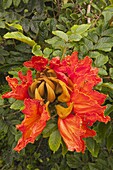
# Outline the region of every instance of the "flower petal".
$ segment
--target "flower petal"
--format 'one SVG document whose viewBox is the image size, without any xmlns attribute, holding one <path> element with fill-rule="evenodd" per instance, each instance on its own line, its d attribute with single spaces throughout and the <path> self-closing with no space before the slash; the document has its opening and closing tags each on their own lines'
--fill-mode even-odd
<svg viewBox="0 0 113 170">
<path fill-rule="evenodd" d="M 27 75 L 23 75 L 21 71 L 18 72 L 18 75 L 20 79 L 23 84 L 25 83 L 26 85 L 26 81 L 30 86 L 33 81 L 32 78 L 32 74 L 31 70 L 28 70 L 27 73 Z"/>
<path fill-rule="evenodd" d="M 80 90 L 83 91 L 83 90 L 87 92 L 91 91 L 95 85 L 96 85 L 101 82 L 101 78 L 97 76 L 97 73 L 96 75 L 90 72 L 87 74 L 80 74 L 79 76 L 79 73 L 75 73 L 77 74 L 73 76 L 75 77 L 72 77 L 72 80 L 75 85 L 76 83 L 76 87 Z"/>
<path fill-rule="evenodd" d="M 58 101 L 62 102 L 66 102 L 70 101 L 70 95 L 68 91 L 68 86 L 65 86 L 67 85 L 63 82 L 59 80 L 59 84 L 60 84 L 62 88 L 62 91 L 61 95 L 58 96 Z"/>
<path fill-rule="evenodd" d="M 2 95 L 2 98 L 11 98 L 11 97 L 16 99 L 19 100 L 24 100 L 24 99 L 29 97 L 28 93 L 28 89 L 32 82 L 32 73 L 29 69 L 26 76 L 25 76 L 21 73 L 23 72 L 18 72 L 19 78 L 20 76 L 21 84 L 19 84 L 19 81 L 15 78 L 11 78 L 8 76 L 7 75 L 6 79 L 8 82 L 8 83 L 12 90 L 11 92 L 8 92 Z"/>
<path fill-rule="evenodd" d="M 67 117 L 72 111 L 73 107 L 73 103 L 72 102 L 69 106 L 69 107 L 66 108 L 60 105 L 56 105 L 55 107 L 57 111 L 57 113 L 59 116 L 59 117 L 63 119 Z"/>
<path fill-rule="evenodd" d="M 21 150 L 29 143 L 34 143 L 35 140 L 38 135 L 41 134 L 41 133 L 46 125 L 46 121 L 50 118 L 49 114 L 46 110 L 46 106 L 44 105 L 42 105 L 41 101 L 30 99 L 25 99 L 24 104 L 25 104 L 25 108 L 22 112 L 25 114 L 25 118 L 24 119 L 20 125 L 17 125 L 17 127 L 22 133 L 22 138 L 20 138 L 17 145 L 14 149 L 15 150 L 19 152 Z"/>
<path fill-rule="evenodd" d="M 91 96 L 82 92 L 77 89 L 74 89 L 74 90 L 71 96 L 71 100 L 74 104 L 74 112 L 78 115 L 91 126 L 92 124 L 98 120 L 99 121 L 107 123 L 110 119 L 110 117 L 108 116 L 104 116 L 104 112 L 106 108 L 106 106 L 103 106 L 99 105 L 98 100 L 95 100 L 95 97 L 91 97 L 94 95 L 92 93 Z M 95 92 L 94 93 L 95 95 Z M 101 95 L 100 96 L 101 98 Z"/>
<path fill-rule="evenodd" d="M 66 84 L 68 82 L 68 78 L 65 74 L 65 69 L 67 68 L 63 65 L 62 67 L 61 62 L 59 57 L 54 57 L 54 59 L 53 57 L 49 63 L 50 68 L 54 70 L 57 76 L 57 78 L 65 82 Z"/>
<path fill-rule="evenodd" d="M 59 118 L 58 121 L 58 128 L 63 139 L 66 144 L 67 147 L 69 151 L 73 151 L 76 150 L 78 152 L 84 152 L 85 148 L 85 142 L 83 140 L 84 137 L 96 136 L 94 135 L 96 134 L 94 130 L 88 129 L 87 126 L 83 126 L 82 123 L 82 119 L 79 117 L 75 115 L 70 114 L 69 116 L 64 119 Z"/>
<path fill-rule="evenodd" d="M 24 62 L 24 66 L 31 68 L 33 68 L 37 70 L 37 71 L 41 71 L 44 70 L 45 66 L 47 65 L 48 61 L 47 59 L 41 56 L 32 56 L 31 60 L 29 61 Z"/>
</svg>

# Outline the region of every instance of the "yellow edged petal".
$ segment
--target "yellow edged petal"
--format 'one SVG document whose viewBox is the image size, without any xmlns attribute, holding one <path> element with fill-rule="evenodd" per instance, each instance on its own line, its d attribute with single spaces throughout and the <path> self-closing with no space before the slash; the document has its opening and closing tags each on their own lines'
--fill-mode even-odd
<svg viewBox="0 0 113 170">
<path fill-rule="evenodd" d="M 60 105 L 56 105 L 55 107 L 57 111 L 57 113 L 61 119 L 63 119 L 67 117 L 71 112 L 73 108 L 73 104 L 74 105 L 72 102 L 68 108 L 64 108 L 64 107 Z"/>
<path fill-rule="evenodd" d="M 55 98 L 55 94 L 53 90 L 49 85 L 50 84 L 46 83 L 47 93 L 47 101 L 53 102 L 54 101 L 56 97 Z"/>
<path fill-rule="evenodd" d="M 43 80 L 45 80 L 45 82 L 49 84 L 50 87 L 54 90 L 55 90 L 55 86 L 54 83 L 47 78 L 45 77 L 43 77 Z"/>
<path fill-rule="evenodd" d="M 42 100 L 42 98 L 39 93 L 38 90 L 38 88 L 36 88 L 35 91 L 35 99 Z"/>
<path fill-rule="evenodd" d="M 38 91 L 41 97 L 43 97 L 44 93 L 44 84 L 46 83 L 42 82 L 37 89 L 38 89 Z"/>
<path fill-rule="evenodd" d="M 34 81 L 31 85 L 30 88 L 30 92 L 33 93 L 34 93 L 35 90 L 37 86 L 38 82 L 35 78 Z"/>
<path fill-rule="evenodd" d="M 70 95 L 67 89 L 67 87 L 65 83 L 61 81 L 59 81 L 60 86 L 61 84 L 62 90 L 62 94 L 58 97 L 58 101 L 63 102 L 69 102 L 70 100 Z"/>
</svg>

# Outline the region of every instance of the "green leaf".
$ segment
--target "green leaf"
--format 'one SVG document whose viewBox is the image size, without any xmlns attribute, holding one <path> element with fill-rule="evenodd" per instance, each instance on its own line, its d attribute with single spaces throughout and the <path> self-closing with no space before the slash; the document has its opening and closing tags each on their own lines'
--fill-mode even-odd
<svg viewBox="0 0 113 170">
<path fill-rule="evenodd" d="M 106 136 L 110 126 L 110 123 L 104 124 L 106 123 L 98 123 L 98 125 L 93 129 L 96 130 L 97 134 L 95 137 L 94 137 L 97 142 L 99 143 L 103 142 L 101 141 L 104 140 L 105 136 Z"/>
<path fill-rule="evenodd" d="M 72 34 L 73 33 L 82 35 L 80 34 L 82 34 L 88 30 L 90 26 L 90 24 L 82 24 L 80 25 L 75 25 L 71 27 Z"/>
<path fill-rule="evenodd" d="M 1 95 L 0 97 L 0 106 L 4 105 L 4 99 L 1 98 Z"/>
<path fill-rule="evenodd" d="M 61 142 L 61 138 L 60 134 L 58 130 L 56 130 L 52 132 L 49 138 L 49 146 L 52 151 L 55 152 L 59 149 Z"/>
<path fill-rule="evenodd" d="M 14 125 L 20 124 L 20 121 L 18 120 L 11 120 L 11 124 Z"/>
<path fill-rule="evenodd" d="M 74 3 L 67 3 L 63 5 L 62 8 L 63 9 L 70 8 L 68 7 L 73 8 L 74 7 Z"/>
<path fill-rule="evenodd" d="M 75 41 L 80 41 L 82 38 L 83 37 L 79 34 L 72 34 L 69 36 L 69 40 L 72 42 L 73 41 L 77 42 Z"/>
<path fill-rule="evenodd" d="M 0 119 L 0 128 L 2 131 L 4 124 L 4 123 L 3 119 Z M 0 110 L 1 111 L 1 108 Z M 1 112 L 0 113 L 1 115 Z"/>
<path fill-rule="evenodd" d="M 113 4 L 113 0 L 109 0 L 111 4 L 112 6 Z"/>
<path fill-rule="evenodd" d="M 113 37 L 103 37 L 99 39 L 98 43 L 101 44 L 106 43 L 110 43 L 110 45 L 113 45 Z"/>
<path fill-rule="evenodd" d="M 37 56 L 41 56 L 42 55 L 41 46 L 36 44 L 35 44 L 32 49 L 32 53 Z"/>
<path fill-rule="evenodd" d="M 0 21 L 0 28 L 3 28 L 4 30 L 5 26 L 5 22 L 1 20 Z"/>
<path fill-rule="evenodd" d="M 23 30 L 27 33 L 28 32 L 30 28 L 30 23 L 29 25 L 30 22 L 28 18 L 22 18 L 21 20 L 21 24 L 23 28 Z"/>
<path fill-rule="evenodd" d="M 9 71 L 8 73 L 14 76 L 14 77 L 18 77 L 18 71 Z"/>
<path fill-rule="evenodd" d="M 88 166 L 89 166 L 88 170 L 99 170 L 99 169 L 95 163 L 90 163 L 89 161 Z"/>
<path fill-rule="evenodd" d="M 0 49 L 0 57 L 3 56 L 8 56 L 9 54 L 9 52 L 1 48 Z"/>
<path fill-rule="evenodd" d="M 17 110 L 21 110 L 23 108 L 24 104 L 24 102 L 20 100 L 16 100 L 10 107 L 12 109 Z"/>
<path fill-rule="evenodd" d="M 45 138 L 49 137 L 52 132 L 57 128 L 57 125 L 56 124 L 51 122 L 52 121 L 48 121 L 47 124 L 42 133 L 44 138 Z"/>
<path fill-rule="evenodd" d="M 44 57 L 47 58 L 49 58 L 50 54 L 52 53 L 52 49 L 48 48 L 45 48 L 43 52 L 44 53 Z"/>
<path fill-rule="evenodd" d="M 113 79 L 113 68 L 111 68 L 110 67 L 109 72 L 111 79 Z"/>
<path fill-rule="evenodd" d="M 113 170 L 113 156 L 111 155 L 107 158 L 108 162 L 109 167 L 110 165 L 111 170 Z"/>
<path fill-rule="evenodd" d="M 12 4 L 12 0 L 3 0 L 2 5 L 3 3 L 3 8 L 5 9 L 9 8 Z"/>
<path fill-rule="evenodd" d="M 15 135 L 15 141 L 18 141 L 21 137 L 22 135 L 20 131 L 17 131 Z"/>
<path fill-rule="evenodd" d="M 92 3 L 91 6 L 100 12 L 101 12 L 100 8 L 95 4 L 97 3 Z"/>
<path fill-rule="evenodd" d="M 99 68 L 99 70 L 98 74 L 101 75 L 105 75 L 103 76 L 108 75 L 107 71 L 105 69 L 101 68 Z"/>
<path fill-rule="evenodd" d="M 102 14 L 104 17 L 104 19 L 105 23 L 109 21 L 113 15 L 113 13 L 109 11 L 103 11 Z"/>
<path fill-rule="evenodd" d="M 52 38 L 44 41 L 49 44 L 54 44 L 58 41 L 60 41 L 60 38 L 56 36 Z"/>
<path fill-rule="evenodd" d="M 111 58 L 109 58 L 109 63 L 112 67 L 113 65 L 113 59 Z"/>
<path fill-rule="evenodd" d="M 107 107 L 104 114 L 107 116 L 108 115 L 112 112 L 113 112 L 113 105 L 111 104 L 107 104 Z"/>
<path fill-rule="evenodd" d="M 59 37 L 66 42 L 68 42 L 68 35 L 62 31 L 57 31 L 59 30 L 55 31 L 52 31 L 53 34 Z"/>
<path fill-rule="evenodd" d="M 14 103 L 16 100 L 13 98 L 9 98 L 8 101 L 10 104 Z"/>
<path fill-rule="evenodd" d="M 56 28 L 63 31 L 65 30 L 65 26 L 61 24 L 57 24 L 59 25 L 56 25 Z"/>
<path fill-rule="evenodd" d="M 22 32 L 9 32 L 5 34 L 4 37 L 4 38 L 9 39 L 9 38 L 18 40 L 27 44 L 31 46 L 34 46 L 36 44 L 35 41 L 21 33 Z"/>
<path fill-rule="evenodd" d="M 4 64 L 5 62 L 5 58 L 2 56 L 0 56 L 0 64 Z"/>
<path fill-rule="evenodd" d="M 95 58 L 95 60 L 98 56 L 102 55 L 97 51 L 91 51 L 90 53 L 89 51 L 89 55 L 91 58 Z"/>
<path fill-rule="evenodd" d="M 94 46 L 93 47 L 93 42 L 86 38 L 84 38 L 84 45 L 87 49 L 89 52 L 89 50 L 93 50 Z"/>
<path fill-rule="evenodd" d="M 106 0 L 102 0 L 102 1 L 106 6 L 107 4 Z"/>
<path fill-rule="evenodd" d="M 5 121 L 4 123 L 3 130 L 5 134 L 8 132 L 8 128 L 9 128 L 7 124 L 6 123 Z"/>
<path fill-rule="evenodd" d="M 113 31 L 113 28 L 110 28 L 108 29 L 104 31 L 103 31 L 101 35 L 104 36 L 108 36 L 113 37 L 113 33 L 112 35 Z"/>
<path fill-rule="evenodd" d="M 67 4 L 68 0 L 63 0 L 63 3 L 66 4 Z"/>
<path fill-rule="evenodd" d="M 104 55 L 101 54 L 101 55 L 97 57 L 94 63 L 95 63 L 96 67 L 100 67 L 107 63 L 108 61 L 108 56 Z"/>
<path fill-rule="evenodd" d="M 107 52 L 111 51 L 111 49 L 113 45 L 113 43 L 106 43 L 102 42 L 104 43 L 99 43 L 95 45 L 95 49 Z"/>
<path fill-rule="evenodd" d="M 62 52 L 66 46 L 67 48 L 67 42 L 66 44 L 64 40 L 60 40 L 58 41 L 54 44 L 52 44 L 52 47 L 55 49 L 60 49 Z"/>
<path fill-rule="evenodd" d="M 99 152 L 99 146 L 93 138 L 87 138 L 86 141 L 86 145 L 89 151 L 91 152 L 92 156 L 97 157 Z"/>
<path fill-rule="evenodd" d="M 53 52 L 53 56 L 56 56 L 54 57 L 58 56 L 62 56 L 62 54 L 61 50 L 56 50 Z"/>
<path fill-rule="evenodd" d="M 20 44 L 16 45 L 15 49 L 23 54 L 24 53 L 31 54 L 31 48 L 28 44 L 22 43 L 18 43 Z"/>
<path fill-rule="evenodd" d="M 30 26 L 31 30 L 37 35 L 39 31 L 39 23 L 36 21 L 33 22 L 31 19 Z"/>
<path fill-rule="evenodd" d="M 18 7 L 21 1 L 22 0 L 13 0 L 13 3 L 15 7 Z"/>
<path fill-rule="evenodd" d="M 17 131 L 15 127 L 11 125 L 10 127 L 9 125 L 9 129 L 12 134 L 15 135 L 17 134 Z"/>
<path fill-rule="evenodd" d="M 76 13 L 72 13 L 71 15 L 70 13 L 70 17 L 74 20 L 78 19 L 78 15 Z"/>
<path fill-rule="evenodd" d="M 12 145 L 15 139 L 15 137 L 9 130 L 8 132 L 8 145 Z"/>
<path fill-rule="evenodd" d="M 27 4 L 29 1 L 30 0 L 23 0 L 23 2 Z"/>
<path fill-rule="evenodd" d="M 110 151 L 113 145 L 113 129 L 112 132 L 108 135 L 107 140 L 107 147 L 108 151 Z"/>
<path fill-rule="evenodd" d="M 90 33 L 89 31 L 88 37 L 92 42 L 97 43 L 98 41 L 98 37 L 96 33 L 92 31 Z"/>
<path fill-rule="evenodd" d="M 61 144 L 62 144 L 62 155 L 65 156 L 68 151 L 66 144 L 65 144 L 63 140 Z"/>
<path fill-rule="evenodd" d="M 82 162 L 78 155 L 79 154 L 73 155 L 67 154 L 66 157 L 68 166 L 71 168 L 78 168 L 82 167 L 81 164 L 82 166 Z"/>
<path fill-rule="evenodd" d="M 83 47 L 81 44 L 80 49 L 80 51 L 85 54 L 87 54 L 91 49 L 92 51 L 94 47 L 93 42 L 86 38 L 82 39 L 84 40 Z"/>
<path fill-rule="evenodd" d="M 101 166 L 101 170 L 106 169 L 104 170 L 109 170 L 108 163 L 106 160 L 106 157 L 103 161 L 103 158 L 98 158 L 97 161 L 96 165 L 98 168 L 99 170 Z"/>
<path fill-rule="evenodd" d="M 8 24 L 10 23 L 5 23 L 8 25 L 6 26 L 12 27 L 20 31 L 23 31 L 22 26 L 20 24 L 14 23 Z"/>
<path fill-rule="evenodd" d="M 102 85 L 102 87 L 106 87 L 112 90 L 113 90 L 113 85 L 110 81 L 109 83 L 102 83 L 101 87 Z"/>
<path fill-rule="evenodd" d="M 113 46 L 113 37 L 104 37 L 100 38 L 98 42 L 95 46 L 95 50 L 96 49 L 107 52 L 107 51 L 111 51 L 111 49 Z"/>
</svg>

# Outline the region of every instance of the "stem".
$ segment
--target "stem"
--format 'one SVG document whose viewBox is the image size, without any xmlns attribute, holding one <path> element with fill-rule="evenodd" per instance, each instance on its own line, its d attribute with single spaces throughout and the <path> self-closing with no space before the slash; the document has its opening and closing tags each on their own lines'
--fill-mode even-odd
<svg viewBox="0 0 113 170">
<path fill-rule="evenodd" d="M 20 110 L 18 111 L 16 111 L 10 114 L 15 115 L 20 112 L 22 112 Z"/>
<path fill-rule="evenodd" d="M 81 6 L 79 5 L 78 4 L 77 8 L 79 12 L 83 15 L 83 13 L 81 9 Z"/>
<path fill-rule="evenodd" d="M 52 116 L 51 119 L 53 119 L 58 115 L 56 114 Z"/>
<path fill-rule="evenodd" d="M 63 51 L 63 53 L 61 59 L 61 61 L 64 57 L 67 49 L 66 46 Z"/>
<path fill-rule="evenodd" d="M 39 142 L 38 146 L 36 150 L 37 153 L 39 149 L 43 140 L 43 138 L 41 138 Z"/>
<path fill-rule="evenodd" d="M 90 0 L 90 2 L 87 7 L 87 13 L 88 15 L 91 11 L 91 5 L 93 0 Z M 91 18 L 89 16 L 87 19 L 87 23 L 91 23 Z"/>
<path fill-rule="evenodd" d="M 59 17 L 60 11 L 60 2 L 61 1 L 57 0 L 58 12 L 57 16 L 58 15 Z"/>
<path fill-rule="evenodd" d="M 8 104 L 6 105 L 0 106 L 1 109 L 1 107 L 4 108 L 10 106 L 12 104 Z"/>
<path fill-rule="evenodd" d="M 96 17 L 94 24 L 91 26 L 94 27 L 102 14 L 102 11 L 99 15 L 98 17 L 97 15 L 97 19 Z"/>
</svg>

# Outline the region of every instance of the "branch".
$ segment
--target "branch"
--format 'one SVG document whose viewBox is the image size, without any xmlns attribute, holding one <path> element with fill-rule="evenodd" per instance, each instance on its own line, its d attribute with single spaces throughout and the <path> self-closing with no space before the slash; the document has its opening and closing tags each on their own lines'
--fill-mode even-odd
<svg viewBox="0 0 113 170">
<path fill-rule="evenodd" d="M 91 10 L 91 5 L 93 0 L 90 0 L 90 2 L 87 7 L 87 14 L 89 14 Z M 87 19 L 87 23 L 90 23 L 91 22 L 91 18 L 89 16 Z"/>
</svg>

